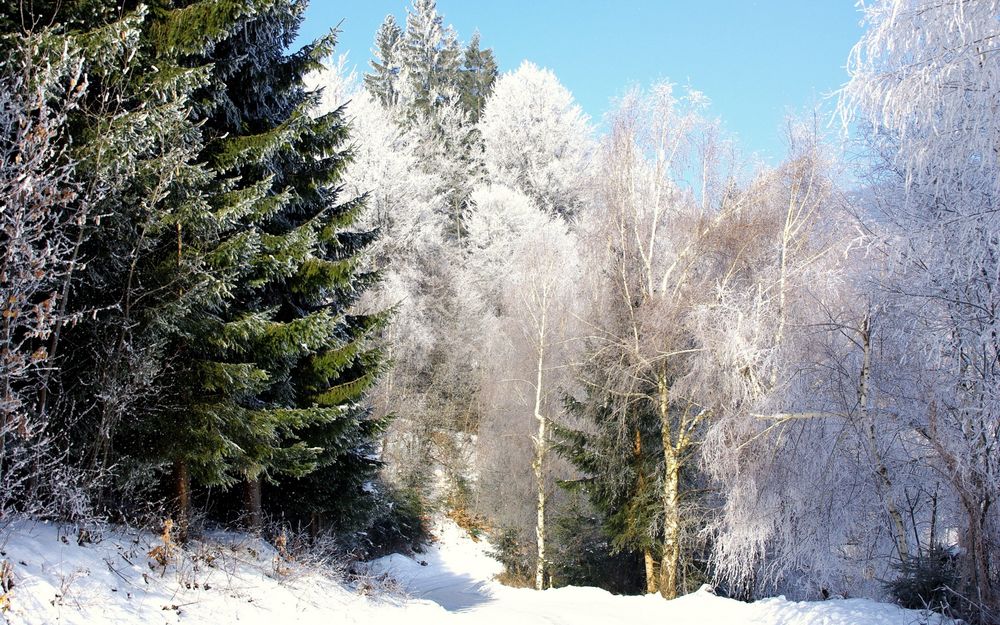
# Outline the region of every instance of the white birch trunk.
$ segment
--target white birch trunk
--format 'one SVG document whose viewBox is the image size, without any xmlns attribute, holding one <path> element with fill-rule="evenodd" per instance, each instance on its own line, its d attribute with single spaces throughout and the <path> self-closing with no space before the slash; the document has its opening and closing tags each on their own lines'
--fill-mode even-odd
<svg viewBox="0 0 1000 625">
<path fill-rule="evenodd" d="M 536 482 L 537 493 L 536 524 L 537 555 L 535 577 L 535 590 L 544 590 L 546 568 L 545 531 L 545 509 L 546 499 L 544 466 L 546 451 L 547 421 L 542 409 L 542 396 L 545 349 L 545 339 L 547 312 L 545 302 L 540 309 L 539 321 L 534 413 L 538 428 L 536 437 L 534 441 L 535 449 L 535 457 L 533 466 Z"/>
</svg>

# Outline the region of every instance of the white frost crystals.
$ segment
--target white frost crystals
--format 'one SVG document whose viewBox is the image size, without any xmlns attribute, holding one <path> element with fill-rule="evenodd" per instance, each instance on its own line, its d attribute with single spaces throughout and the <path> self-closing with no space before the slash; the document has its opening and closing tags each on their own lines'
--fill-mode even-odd
<svg viewBox="0 0 1000 625">
<path fill-rule="evenodd" d="M 542 208 L 554 213 L 570 215 L 580 208 L 582 201 L 580 184 L 586 170 L 588 157 L 591 150 L 589 120 L 568 90 L 561 84 L 552 72 L 525 61 L 517 70 L 500 76 L 486 105 L 479 126 L 483 141 L 485 165 L 490 179 L 520 189 Z"/>
</svg>

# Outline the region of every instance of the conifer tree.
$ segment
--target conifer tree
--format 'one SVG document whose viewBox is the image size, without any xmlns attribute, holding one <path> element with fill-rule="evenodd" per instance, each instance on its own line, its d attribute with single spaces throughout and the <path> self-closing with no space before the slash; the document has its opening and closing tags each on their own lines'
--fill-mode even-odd
<svg viewBox="0 0 1000 625">
<path fill-rule="evenodd" d="M 373 72 L 364 76 L 364 84 L 370 94 L 384 106 L 392 106 L 398 103 L 399 95 L 399 86 L 398 82 L 400 71 L 399 47 L 402 36 L 402 31 L 396 22 L 393 14 L 388 14 L 376 33 L 375 46 L 372 51 L 373 57 L 371 64 Z"/>
<path fill-rule="evenodd" d="M 1 15 L 5 25 L 51 23 L 84 52 L 90 77 L 101 85 L 74 136 L 86 184 L 104 189 L 97 220 L 83 222 L 78 254 L 87 269 L 68 276 L 62 301 L 71 313 L 93 313 L 70 328 L 55 328 L 50 352 L 57 356 L 60 335 L 64 344 L 50 397 L 41 396 L 60 415 L 77 464 L 97 474 L 115 464 L 126 483 L 149 473 L 173 472 L 182 534 L 189 514 L 191 485 L 231 485 L 244 480 L 253 487 L 259 474 L 301 474 L 337 463 L 364 485 L 377 465 L 370 448 L 379 423 L 367 421 L 357 399 L 374 377 L 378 355 L 364 350 L 357 341 L 377 327 L 380 317 L 349 317 L 346 310 L 371 277 L 355 274 L 355 256 L 372 238 L 370 234 L 343 232 L 358 212 L 359 202 L 336 205 L 335 181 L 347 155 L 338 150 L 347 133 L 338 112 L 314 119 L 308 115 L 317 98 L 302 88 L 302 76 L 331 51 L 332 35 L 291 56 L 284 53 L 300 20 L 304 3 L 263 0 L 158 1 L 148 12 L 136 3 L 78 3 L 68 9 L 40 2 L 25 22 L 14 5 Z M 78 418 L 80 406 L 94 405 L 87 419 Z M 309 424 L 311 442 L 296 433 Z"/>
<path fill-rule="evenodd" d="M 604 531 L 610 539 L 611 554 L 641 553 L 643 557 L 643 576 L 647 593 L 656 592 L 658 587 L 656 554 L 661 550 L 655 530 L 657 516 L 660 512 L 658 481 L 659 466 L 662 462 L 662 446 L 657 415 L 639 404 L 624 410 L 616 410 L 614 398 L 601 396 L 606 385 L 600 378 L 604 375 L 597 365 L 587 368 L 589 395 L 582 400 L 567 399 L 567 408 L 571 414 L 590 426 L 580 429 L 557 423 L 553 427 L 556 451 L 570 462 L 581 474 L 581 478 L 561 483 L 563 487 L 585 495 L 600 516 Z"/>
<path fill-rule="evenodd" d="M 165 430 L 167 415 L 180 413 L 177 377 L 189 364 L 177 348 L 190 318 L 201 310 L 220 306 L 229 290 L 217 271 L 238 262 L 234 248 L 214 257 L 221 227 L 204 198 L 212 173 L 197 160 L 203 143 L 192 109 L 192 95 L 207 84 L 208 68 L 187 58 L 224 35 L 230 21 L 247 8 L 244 3 L 201 2 L 182 11 L 172 2 L 157 2 L 150 8 L 138 2 L 36 2 L 29 7 L 6 5 L 1 16 L 5 26 L 26 32 L 50 24 L 54 47 L 68 46 L 79 51 L 91 89 L 71 123 L 72 136 L 67 149 L 81 162 L 76 172 L 94 205 L 79 221 L 73 263 L 60 288 L 59 311 L 75 323 L 54 328 L 47 350 L 53 363 L 35 407 L 40 414 L 52 413 L 64 433 L 70 456 L 79 469 L 97 477 L 116 464 L 119 478 L 130 482 L 135 459 L 149 465 L 149 448 L 135 435 L 145 430 Z M 182 439 L 187 430 L 175 429 L 173 435 Z"/>
<path fill-rule="evenodd" d="M 364 198 L 340 201 L 337 182 L 349 156 L 344 146 L 348 131 L 339 109 L 313 118 L 320 94 L 305 91 L 302 78 L 333 51 L 333 33 L 291 54 L 285 52 L 296 36 L 306 3 L 296 0 L 257 1 L 257 10 L 214 47 L 207 59 L 214 64 L 213 104 L 205 121 L 205 132 L 210 134 L 207 159 L 220 174 L 261 197 L 252 220 L 259 232 L 259 247 L 247 264 L 250 271 L 237 285 L 233 304 L 220 317 L 224 328 L 214 347 L 222 347 L 228 370 L 242 367 L 252 381 L 235 403 L 224 397 L 199 407 L 210 415 L 219 412 L 241 416 L 243 429 L 227 433 L 229 478 L 245 481 L 251 524 L 260 522 L 262 477 L 280 486 L 268 489 L 271 511 L 306 520 L 340 520 L 352 508 L 365 510 L 366 485 L 379 465 L 374 452 L 375 436 L 384 423 L 370 419 L 363 398 L 380 370 L 380 355 L 364 341 L 382 324 L 383 315 L 351 315 L 353 303 L 375 277 L 359 270 L 357 259 L 375 235 L 351 230 Z"/>
<path fill-rule="evenodd" d="M 478 122 L 488 96 L 499 71 L 491 48 L 480 48 L 480 34 L 476 30 L 463 52 L 459 79 L 460 95 L 462 106 L 468 116 L 469 122 L 473 124 Z"/>
<path fill-rule="evenodd" d="M 444 26 L 442 17 L 437 11 L 436 0 L 414 0 L 412 7 L 407 12 L 406 27 L 399 45 L 399 51 L 402 68 L 402 98 L 411 117 L 428 116 L 433 109 L 457 94 L 459 81 L 460 51 L 456 35 L 451 26 Z"/>
</svg>

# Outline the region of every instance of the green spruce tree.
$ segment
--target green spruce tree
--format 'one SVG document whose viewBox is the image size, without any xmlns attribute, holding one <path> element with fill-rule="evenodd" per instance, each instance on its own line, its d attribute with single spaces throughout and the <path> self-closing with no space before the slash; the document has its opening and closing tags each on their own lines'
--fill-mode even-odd
<svg viewBox="0 0 1000 625">
<path fill-rule="evenodd" d="M 364 397 L 381 368 L 379 352 L 367 346 L 367 339 L 379 329 L 383 315 L 351 315 L 356 300 L 376 277 L 359 270 L 359 256 L 373 239 L 374 233 L 352 230 L 364 198 L 341 200 L 337 181 L 350 154 L 345 150 L 348 130 L 340 110 L 314 118 L 319 94 L 305 90 L 303 78 L 333 52 L 334 36 L 330 34 L 296 52 L 287 52 L 297 33 L 306 3 L 296 0 L 261 1 L 253 15 L 241 21 L 207 58 L 215 68 L 212 104 L 203 128 L 209 136 L 208 161 L 224 177 L 261 196 L 252 219 L 259 234 L 259 245 L 234 293 L 234 300 L 219 321 L 229 329 L 218 334 L 230 367 L 244 367 L 254 381 L 234 404 L 228 397 L 199 405 L 199 411 L 242 414 L 243 430 L 228 432 L 230 476 L 244 482 L 249 522 L 258 526 L 263 510 L 301 520 L 338 519 L 369 506 L 366 486 L 380 466 L 373 451 L 382 422 L 370 419 Z"/>
<path fill-rule="evenodd" d="M 38 399 L 36 410 L 55 419 L 76 468 L 96 477 L 115 475 L 117 484 L 96 479 L 98 500 L 118 510 L 129 497 L 123 494 L 156 458 L 139 434 L 171 429 L 170 416 L 182 412 L 184 389 L 177 382 L 189 364 L 181 348 L 191 318 L 223 304 L 229 291 L 224 279 L 226 258 L 217 254 L 223 231 L 206 198 L 214 173 L 198 160 L 203 144 L 193 105 L 194 94 L 209 84 L 209 67 L 190 60 L 190 54 L 209 47 L 225 33 L 228 22 L 247 7 L 238 3 L 203 2 L 182 9 L 173 3 L 99 2 L 60 3 L 39 1 L 29 7 L 8 5 L 0 16 L 4 25 L 25 32 L 46 24 L 56 46 L 68 46 L 80 51 L 89 85 L 85 101 L 72 120 L 69 151 L 80 164 L 76 172 L 94 205 L 80 221 L 73 266 L 60 288 L 59 307 L 74 322 L 55 328 L 48 349 L 53 366 Z M 189 430 L 174 427 L 174 435 L 182 439 Z M 231 249 L 227 260 L 232 264 L 236 252 Z"/>
<path fill-rule="evenodd" d="M 583 400 L 567 399 L 568 411 L 588 426 L 579 430 L 559 423 L 553 426 L 554 449 L 574 466 L 583 477 L 562 483 L 563 488 L 586 496 L 599 516 L 604 534 L 609 537 L 610 554 L 642 554 L 643 570 L 634 572 L 634 577 L 644 581 L 647 593 L 657 591 L 656 556 L 660 550 L 660 541 L 655 530 L 657 516 L 660 512 L 659 476 L 662 457 L 659 422 L 655 413 L 635 403 L 624 406 L 602 389 L 607 387 L 600 367 L 595 365 L 588 369 L 588 394 Z"/>
</svg>

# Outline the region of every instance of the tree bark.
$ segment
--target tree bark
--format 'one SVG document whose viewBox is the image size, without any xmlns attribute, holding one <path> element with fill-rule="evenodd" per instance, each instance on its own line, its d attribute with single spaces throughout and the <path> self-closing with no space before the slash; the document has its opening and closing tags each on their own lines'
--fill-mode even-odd
<svg viewBox="0 0 1000 625">
<path fill-rule="evenodd" d="M 679 464 L 672 458 L 667 460 L 664 490 L 664 540 L 662 556 L 660 566 L 660 592 L 663 597 L 669 599 L 676 598 L 678 591 L 678 572 L 680 561 L 680 539 L 681 529 L 679 507 Z"/>
<path fill-rule="evenodd" d="M 656 571 L 656 562 L 651 549 L 647 547 L 643 550 L 645 574 L 646 586 L 646 590 L 647 594 L 656 593 L 658 589 L 658 581 Z"/>
<path fill-rule="evenodd" d="M 546 449 L 546 432 L 547 420 L 542 410 L 542 390 L 545 352 L 544 348 L 546 313 L 544 305 L 541 314 L 536 375 L 534 409 L 534 416 L 537 421 L 538 427 L 536 437 L 534 441 L 535 449 L 535 456 L 533 464 L 537 490 L 536 529 L 537 555 L 535 577 L 535 590 L 544 590 L 546 567 L 545 530 L 545 506 L 546 502 L 544 465 Z"/>
<path fill-rule="evenodd" d="M 252 532 L 257 532 L 261 530 L 263 523 L 262 506 L 261 485 L 259 479 L 248 477 L 244 482 L 244 489 L 246 512 L 246 520 L 248 529 Z"/>
<path fill-rule="evenodd" d="M 659 587 L 660 593 L 664 598 L 671 599 L 677 597 L 677 582 L 680 557 L 680 514 L 679 510 L 680 486 L 680 461 L 673 440 L 670 416 L 670 391 L 665 372 L 660 372 L 657 377 L 658 405 L 660 419 L 665 468 L 664 483 L 662 497 L 664 513 L 663 546 L 660 564 L 660 574 Z"/>
<path fill-rule="evenodd" d="M 176 500 L 175 509 L 177 517 L 176 528 L 176 537 L 179 542 L 186 542 L 190 525 L 191 507 L 190 478 L 188 465 L 185 460 L 175 460 L 173 467 Z"/>
</svg>

